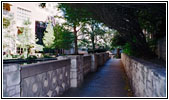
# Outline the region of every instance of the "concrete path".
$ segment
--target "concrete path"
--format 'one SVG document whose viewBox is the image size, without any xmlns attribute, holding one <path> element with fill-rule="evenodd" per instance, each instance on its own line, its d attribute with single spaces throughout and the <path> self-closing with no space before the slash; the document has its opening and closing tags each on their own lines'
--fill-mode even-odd
<svg viewBox="0 0 169 100">
<path fill-rule="evenodd" d="M 100 67 L 97 72 L 93 73 L 91 73 L 85 77 L 84 82 L 81 87 L 72 89 L 70 89 L 61 96 L 62 97 L 125 97 L 132 96 L 132 93 L 130 88 L 129 83 L 123 69 L 123 66 L 120 59 L 111 59 L 107 61 L 104 66 Z"/>
</svg>

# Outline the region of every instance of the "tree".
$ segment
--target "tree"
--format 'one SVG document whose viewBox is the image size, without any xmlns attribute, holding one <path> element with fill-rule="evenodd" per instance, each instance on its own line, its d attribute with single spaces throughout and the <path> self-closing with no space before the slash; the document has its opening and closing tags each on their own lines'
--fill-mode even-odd
<svg viewBox="0 0 169 100">
<path fill-rule="evenodd" d="M 78 8 L 82 8 L 87 10 L 89 12 L 93 13 L 92 16 L 95 19 L 99 20 L 103 22 L 111 28 L 117 30 L 122 38 L 128 43 L 131 45 L 131 49 L 134 53 L 135 56 L 151 58 L 155 56 L 154 51 L 153 53 L 147 42 L 145 36 L 142 31 L 142 29 L 140 25 L 139 16 L 140 16 L 139 13 L 144 10 L 148 11 L 148 15 L 154 15 L 151 18 L 152 21 L 149 20 L 151 19 L 144 19 L 151 22 L 151 26 L 155 21 L 155 25 L 159 26 L 154 28 L 155 30 L 159 29 L 162 33 L 164 29 L 165 31 L 165 17 L 166 8 L 166 4 L 158 3 L 160 4 L 155 4 L 149 3 L 145 4 L 131 3 L 133 4 L 127 3 L 128 4 L 116 3 L 111 4 L 106 3 L 84 4 L 77 4 L 73 3 L 75 4 L 66 4 L 69 6 L 76 9 Z M 157 20 L 159 23 L 161 20 L 161 23 L 156 24 Z M 149 12 L 153 12 L 153 14 L 151 13 Z M 160 27 L 163 26 L 164 26 L 164 27 Z"/>
<path fill-rule="evenodd" d="M 73 29 L 74 37 L 74 41 L 75 47 L 74 45 L 75 49 L 75 54 L 78 54 L 78 45 L 77 41 L 78 39 L 77 34 L 81 28 L 77 29 L 80 25 L 81 26 L 83 27 L 83 24 L 86 20 L 87 22 L 87 16 L 90 16 L 90 12 L 89 14 L 85 9 L 73 9 L 70 7 L 64 4 L 59 4 L 59 8 L 63 11 L 64 18 L 66 19 L 67 23 L 67 25 Z"/>
<path fill-rule="evenodd" d="M 96 45 L 100 47 L 98 48 L 103 47 L 109 49 L 110 47 L 110 42 L 113 37 L 112 38 L 112 33 L 113 35 L 114 31 L 110 29 L 102 23 L 98 21 L 91 19 L 91 21 L 90 19 L 82 29 L 81 32 L 82 30 L 82 34 L 80 35 L 85 35 L 82 37 L 84 37 L 81 42 L 81 45 L 88 46 L 86 47 L 90 49 L 92 48 L 92 52 L 94 53 L 96 48 Z M 92 47 L 90 47 L 90 43 L 91 45 Z"/>
<path fill-rule="evenodd" d="M 58 25 L 60 24 L 56 24 L 54 27 L 54 32 L 55 38 L 54 43 L 54 47 L 60 49 L 68 49 L 72 48 L 73 40 L 74 40 L 74 36 L 72 32 L 70 32 L 64 28 L 65 27 Z"/>
<path fill-rule="evenodd" d="M 3 46 L 4 58 L 7 57 L 7 58 L 11 58 L 12 56 L 11 55 L 13 52 L 15 48 L 16 36 L 15 31 L 16 31 L 14 27 L 15 25 L 14 17 L 11 13 L 11 15 L 7 17 L 3 16 Z"/>
<path fill-rule="evenodd" d="M 88 37 L 88 39 L 86 38 L 82 39 L 82 42 L 89 44 L 90 44 L 91 41 L 92 44 L 92 51 L 94 54 L 95 50 L 95 46 L 98 39 L 97 38 L 98 34 L 100 36 L 104 34 L 105 32 L 105 31 L 101 29 L 101 23 L 97 22 L 99 21 L 94 20 L 90 20 L 86 23 L 85 27 L 82 28 L 82 32 L 83 34 L 81 35 L 87 35 L 83 37 Z"/>
<path fill-rule="evenodd" d="M 43 42 L 46 48 L 52 48 L 52 47 L 54 43 L 54 39 L 55 39 L 53 27 L 51 21 L 49 21 L 49 22 L 46 29 L 44 33 L 43 40 Z"/>
</svg>

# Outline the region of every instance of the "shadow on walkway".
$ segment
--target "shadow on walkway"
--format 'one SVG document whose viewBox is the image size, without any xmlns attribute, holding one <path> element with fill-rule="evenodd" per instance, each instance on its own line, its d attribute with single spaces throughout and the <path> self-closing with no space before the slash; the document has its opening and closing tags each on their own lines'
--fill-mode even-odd
<svg viewBox="0 0 169 100">
<path fill-rule="evenodd" d="M 97 72 L 88 74 L 85 78 L 83 83 L 81 87 L 77 88 L 72 88 L 65 92 L 61 97 L 125 97 L 132 96 L 132 93 L 129 84 L 128 80 L 125 73 L 124 74 L 123 66 L 120 59 L 110 59 L 103 65 L 105 66 L 100 67 Z"/>
</svg>

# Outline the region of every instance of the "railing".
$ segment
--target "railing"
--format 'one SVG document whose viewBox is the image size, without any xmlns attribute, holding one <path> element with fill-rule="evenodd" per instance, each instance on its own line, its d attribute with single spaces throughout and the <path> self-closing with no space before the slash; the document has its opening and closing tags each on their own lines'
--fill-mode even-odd
<svg viewBox="0 0 169 100">
<path fill-rule="evenodd" d="M 59 96 L 69 89 L 70 88 L 74 88 L 78 87 L 83 83 L 84 77 L 87 73 L 92 72 L 90 71 L 95 72 L 99 66 L 104 64 L 109 58 L 107 53 L 101 53 L 97 54 L 87 55 L 85 56 L 79 55 L 60 57 L 59 56 L 58 60 L 47 61 L 31 64 L 26 65 L 12 64 L 4 64 L 3 67 L 3 96 L 6 97 L 50 97 L 55 96 L 53 97 Z M 104 58 L 99 58 L 102 57 Z"/>
<path fill-rule="evenodd" d="M 130 81 L 135 96 L 144 97 L 165 97 L 166 95 L 166 69 L 162 66 L 150 63 L 150 62 L 145 61 L 132 57 L 130 57 L 124 54 L 122 54 L 121 57 L 122 62 L 124 66 L 124 68 Z"/>
</svg>

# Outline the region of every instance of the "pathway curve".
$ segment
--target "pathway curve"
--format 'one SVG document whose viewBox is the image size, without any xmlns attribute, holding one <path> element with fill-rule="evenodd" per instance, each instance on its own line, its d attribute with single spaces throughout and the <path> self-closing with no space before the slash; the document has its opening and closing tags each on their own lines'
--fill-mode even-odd
<svg viewBox="0 0 169 100">
<path fill-rule="evenodd" d="M 97 72 L 88 74 L 84 80 L 84 82 L 81 87 L 72 89 L 70 89 L 61 96 L 64 97 L 125 97 L 132 96 L 132 93 L 125 74 L 123 68 L 123 66 L 120 59 L 111 59 L 107 61 L 104 66 L 100 67 Z"/>
</svg>

